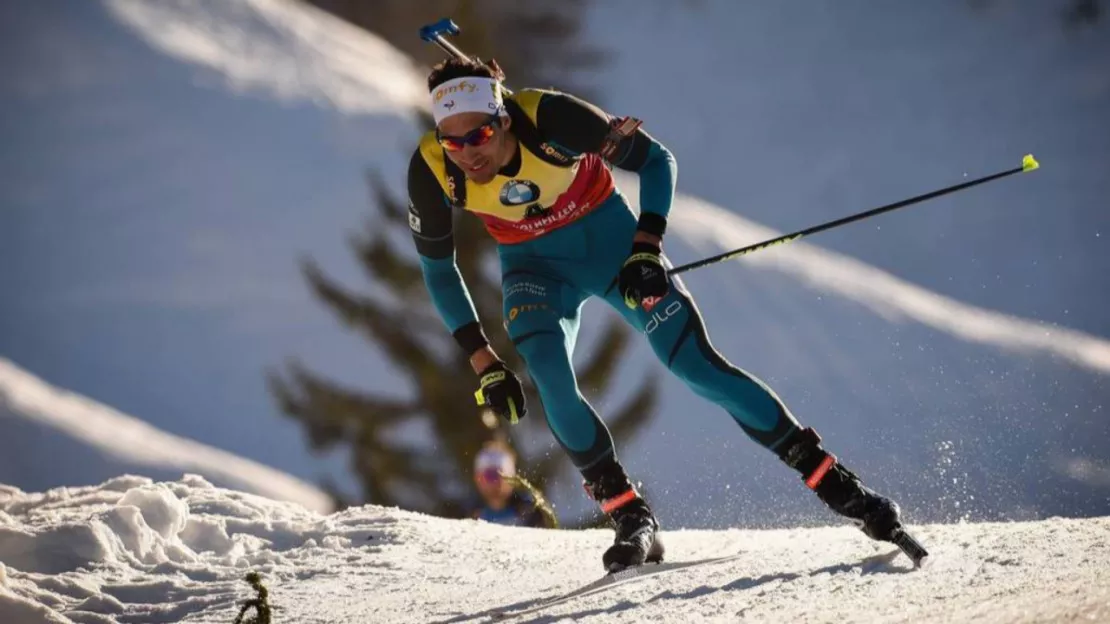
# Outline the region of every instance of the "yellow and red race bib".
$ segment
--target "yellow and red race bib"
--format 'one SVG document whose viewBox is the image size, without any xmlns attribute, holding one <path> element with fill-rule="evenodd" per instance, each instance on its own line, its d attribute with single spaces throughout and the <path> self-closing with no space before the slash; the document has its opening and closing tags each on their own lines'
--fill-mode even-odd
<svg viewBox="0 0 1110 624">
<path fill-rule="evenodd" d="M 490 234 L 500 243 L 509 244 L 525 241 L 572 222 L 588 213 L 609 196 L 614 187 L 613 175 L 598 154 L 587 154 L 568 167 L 561 167 L 544 161 L 521 145 L 521 166 L 516 176 L 497 175 L 490 183 L 478 185 L 466 179 L 465 209 L 481 218 Z M 426 134 L 420 142 L 420 152 L 448 196 L 454 196 L 446 171 L 443 150 L 436 141 L 434 131 Z M 542 91 L 523 90 L 511 96 L 534 123 Z"/>
</svg>

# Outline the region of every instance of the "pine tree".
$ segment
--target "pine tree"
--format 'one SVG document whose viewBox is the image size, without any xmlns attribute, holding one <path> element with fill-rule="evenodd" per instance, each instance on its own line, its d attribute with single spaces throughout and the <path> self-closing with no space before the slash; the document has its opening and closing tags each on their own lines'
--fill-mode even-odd
<svg viewBox="0 0 1110 624">
<path fill-rule="evenodd" d="M 556 475 L 570 466 L 561 451 L 534 458 L 520 451 L 516 436 L 549 437 L 539 398 L 528 383 L 526 388 L 532 415 L 511 429 L 489 413 L 482 414 L 472 400 L 478 381 L 431 305 L 409 235 L 405 203 L 389 194 L 375 172 L 367 172 L 371 203 L 378 213 L 351 245 L 378 295 L 352 293 L 327 277 L 311 259 L 301 266 L 310 288 L 349 327 L 360 333 L 410 381 L 409 393 L 384 396 L 342 386 L 315 374 L 293 359 L 282 372 L 268 373 L 270 388 L 282 412 L 303 425 L 312 449 L 350 448 L 351 469 L 361 483 L 360 502 L 398 506 L 449 517 L 461 517 L 466 513 L 472 487 L 471 470 L 474 454 L 490 436 L 501 438 L 516 450 L 520 473 L 542 490 Z M 484 60 L 493 57 L 523 86 L 548 78 L 565 85 L 556 73 L 590 65 L 598 59 L 589 46 L 574 41 L 580 26 L 576 13 L 566 9 L 581 8 L 582 0 L 523 5 L 507 0 L 432 1 L 416 7 L 406 0 L 385 0 L 369 3 L 344 0 L 310 0 L 317 5 L 371 31 L 428 65 L 443 57 L 438 48 L 418 41 L 418 27 L 449 14 L 464 28 L 458 45 Z M 476 217 L 456 214 L 455 237 L 459 267 L 494 349 L 517 371 L 527 373 L 501 326 L 500 275 L 487 275 L 482 268 L 496 261 L 495 244 Z M 611 318 L 578 371 L 582 391 L 592 400 L 604 396 L 631 334 L 621 320 Z M 649 420 L 655 400 L 654 379 L 648 379 L 616 410 L 608 410 L 607 421 L 615 437 L 624 439 Z M 416 445 L 397 442 L 397 431 L 416 426 L 429 433 L 424 443 Z M 358 502 L 325 483 L 339 508 Z M 423 123 L 430 130 L 433 121 L 426 116 Z"/>
</svg>

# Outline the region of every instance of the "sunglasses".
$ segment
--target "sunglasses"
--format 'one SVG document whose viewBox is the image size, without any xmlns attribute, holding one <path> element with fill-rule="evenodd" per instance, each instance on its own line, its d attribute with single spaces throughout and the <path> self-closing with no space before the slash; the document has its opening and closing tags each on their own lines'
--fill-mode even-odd
<svg viewBox="0 0 1110 624">
<path fill-rule="evenodd" d="M 502 477 L 498 468 L 490 468 L 480 472 L 479 477 L 483 482 L 493 484 L 499 483 L 502 479 Z"/>
<path fill-rule="evenodd" d="M 436 129 L 437 142 L 447 151 L 452 152 L 462 151 L 467 144 L 478 148 L 488 143 L 495 134 L 495 129 L 501 125 L 499 113 L 494 113 L 481 125 L 460 137 L 440 134 Z"/>
</svg>

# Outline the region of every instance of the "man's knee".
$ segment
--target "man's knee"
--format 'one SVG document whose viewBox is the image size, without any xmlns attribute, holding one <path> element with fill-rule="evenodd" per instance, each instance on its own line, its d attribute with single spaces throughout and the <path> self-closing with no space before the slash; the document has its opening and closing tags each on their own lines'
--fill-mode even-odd
<svg viewBox="0 0 1110 624">
<path fill-rule="evenodd" d="M 529 375 L 540 394 L 549 427 L 561 444 L 570 454 L 576 465 L 584 465 L 611 448 L 611 441 L 604 427 L 580 393 L 570 357 L 565 345 L 565 336 L 557 322 L 552 325 L 531 326 L 512 336 L 518 353 L 524 361 Z"/>
<path fill-rule="evenodd" d="M 565 333 L 559 321 L 559 316 L 550 304 L 544 301 L 516 302 L 509 304 L 507 299 L 505 314 L 505 329 L 516 350 L 530 367 L 540 364 L 545 353 L 565 350 Z"/>
<path fill-rule="evenodd" d="M 565 348 L 565 337 L 561 332 L 547 329 L 541 329 L 525 334 L 514 340 L 516 350 L 524 361 L 530 376 L 544 398 L 549 400 L 556 395 L 572 394 L 577 395 L 577 386 L 570 358 Z"/>
<path fill-rule="evenodd" d="M 642 330 L 658 359 L 673 372 L 680 375 L 682 370 L 690 368 L 689 352 L 699 352 L 698 340 L 705 334 L 704 325 L 696 306 L 686 293 L 673 291 L 651 309 L 641 311 L 641 322 Z M 686 357 L 679 356 L 686 353 Z"/>
</svg>

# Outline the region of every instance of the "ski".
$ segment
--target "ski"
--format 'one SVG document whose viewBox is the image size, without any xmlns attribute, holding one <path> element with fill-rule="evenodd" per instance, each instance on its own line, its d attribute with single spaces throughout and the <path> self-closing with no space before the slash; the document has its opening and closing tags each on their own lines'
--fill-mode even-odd
<svg viewBox="0 0 1110 624">
<path fill-rule="evenodd" d="M 744 553 L 736 553 L 729 555 L 699 560 L 674 562 L 649 563 L 610 573 L 586 584 L 564 593 L 549 597 L 522 609 L 493 611 L 494 620 L 503 620 L 531 614 L 587 596 L 596 594 L 638 580 L 677 570 L 687 569 L 692 567 L 726 562 L 740 557 Z M 928 560 L 929 554 L 920 542 L 903 528 L 898 528 L 890 540 L 894 544 L 912 561 L 915 568 L 922 568 Z"/>
<path fill-rule="evenodd" d="M 649 563 L 613 572 L 568 592 L 545 599 L 531 606 L 520 610 L 498 611 L 494 612 L 494 619 L 501 620 L 534 613 L 555 606 L 566 603 L 577 598 L 595 594 L 634 581 L 677 570 L 699 566 L 725 562 L 739 558 L 744 553 L 736 553 L 730 555 L 692 561 Z"/>
<path fill-rule="evenodd" d="M 929 554 L 920 542 L 902 528 L 898 528 L 895 532 L 891 540 L 906 556 L 910 558 L 916 568 L 922 568 L 927 562 Z"/>
</svg>

